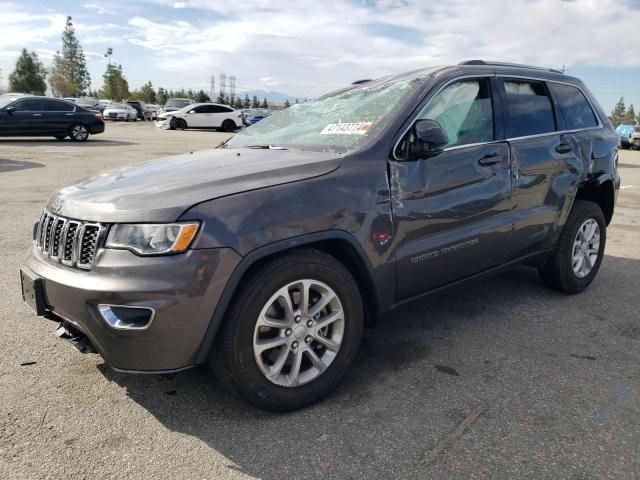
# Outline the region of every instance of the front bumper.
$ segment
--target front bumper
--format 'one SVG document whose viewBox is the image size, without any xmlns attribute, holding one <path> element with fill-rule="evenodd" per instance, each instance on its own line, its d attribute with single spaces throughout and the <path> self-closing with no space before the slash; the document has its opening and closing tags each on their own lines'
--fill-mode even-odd
<svg viewBox="0 0 640 480">
<path fill-rule="evenodd" d="M 87 272 L 46 260 L 34 247 L 24 266 L 42 279 L 47 316 L 54 315 L 69 322 L 88 337 L 92 345 L 111 367 L 119 370 L 154 373 L 181 370 L 194 365 L 197 354 L 228 278 L 241 259 L 233 249 L 191 250 L 181 255 L 142 257 L 125 250 L 102 249 L 98 251 L 93 268 Z M 122 330 L 111 327 L 100 313 L 97 306 L 102 304 L 144 307 L 155 310 L 154 318 L 148 328 L 141 330 Z"/>
</svg>

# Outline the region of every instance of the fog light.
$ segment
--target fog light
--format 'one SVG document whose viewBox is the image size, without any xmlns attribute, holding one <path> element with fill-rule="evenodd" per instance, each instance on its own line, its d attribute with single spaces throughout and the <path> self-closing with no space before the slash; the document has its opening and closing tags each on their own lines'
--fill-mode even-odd
<svg viewBox="0 0 640 480">
<path fill-rule="evenodd" d="M 152 322 L 155 315 L 155 310 L 149 307 L 128 306 L 118 305 L 113 305 L 99 304 L 98 309 L 102 317 L 112 328 L 122 330 L 140 330 L 148 328 Z"/>
</svg>

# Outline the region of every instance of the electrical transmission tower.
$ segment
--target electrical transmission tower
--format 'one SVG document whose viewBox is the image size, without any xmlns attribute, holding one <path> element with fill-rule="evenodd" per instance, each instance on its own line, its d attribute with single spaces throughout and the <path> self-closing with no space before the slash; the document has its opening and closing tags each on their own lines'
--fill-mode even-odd
<svg viewBox="0 0 640 480">
<path fill-rule="evenodd" d="M 220 96 L 223 100 L 226 96 L 226 74 L 224 73 L 220 73 L 219 76 L 219 80 Z"/>
<path fill-rule="evenodd" d="M 214 99 L 215 95 L 215 76 L 213 75 L 211 75 L 210 80 L 210 95 L 211 99 Z"/>
<path fill-rule="evenodd" d="M 236 91 L 236 79 L 235 75 L 233 75 L 229 77 L 229 81 L 230 99 L 230 103 L 233 104 L 234 102 Z"/>
</svg>

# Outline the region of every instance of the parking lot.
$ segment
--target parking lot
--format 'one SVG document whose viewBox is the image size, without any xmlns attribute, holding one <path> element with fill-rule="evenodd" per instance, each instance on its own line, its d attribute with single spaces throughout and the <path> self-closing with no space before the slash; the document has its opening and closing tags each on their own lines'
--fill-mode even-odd
<svg viewBox="0 0 640 480">
<path fill-rule="evenodd" d="M 416 302 L 390 315 L 383 324 L 366 332 L 356 364 L 336 392 L 315 406 L 287 415 L 267 414 L 248 407 L 221 389 L 204 368 L 169 376 L 124 375 L 110 370 L 97 355 L 82 355 L 54 336 L 55 323 L 36 317 L 21 300 L 18 269 L 29 247 L 32 227 L 49 195 L 68 183 L 100 171 L 168 155 L 214 147 L 229 134 L 205 131 L 158 131 L 149 122 L 107 124 L 107 131 L 81 144 L 44 139 L 0 139 L 0 479 L 115 478 L 119 479 L 182 478 L 340 479 L 361 478 L 640 479 L 640 191 L 640 151 L 621 151 L 620 168 L 623 183 L 612 225 L 608 230 L 606 257 L 596 282 L 582 295 L 565 296 L 543 288 L 535 271 L 522 266 L 497 277 Z"/>
</svg>

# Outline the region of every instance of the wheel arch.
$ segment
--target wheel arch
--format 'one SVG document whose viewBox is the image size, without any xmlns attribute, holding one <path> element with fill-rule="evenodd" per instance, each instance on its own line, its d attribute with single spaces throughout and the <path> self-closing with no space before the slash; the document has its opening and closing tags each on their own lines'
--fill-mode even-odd
<svg viewBox="0 0 640 480">
<path fill-rule="evenodd" d="M 615 188 L 613 179 L 608 176 L 604 176 L 592 181 L 582 183 L 576 194 L 574 202 L 580 200 L 584 200 L 593 202 L 599 205 L 604 215 L 607 225 L 609 225 L 613 216 L 615 200 Z"/>
<path fill-rule="evenodd" d="M 379 298 L 371 273 L 371 267 L 368 259 L 362 248 L 351 234 L 340 230 L 334 230 L 319 233 L 304 235 L 276 242 L 256 249 L 244 256 L 230 277 L 212 316 L 194 363 L 198 364 L 206 362 L 207 356 L 228 309 L 243 279 L 270 260 L 287 252 L 305 247 L 317 249 L 333 256 L 347 267 L 354 277 L 361 293 L 365 315 L 365 326 L 370 327 L 375 325 L 381 312 L 381 308 L 378 302 Z"/>
</svg>

